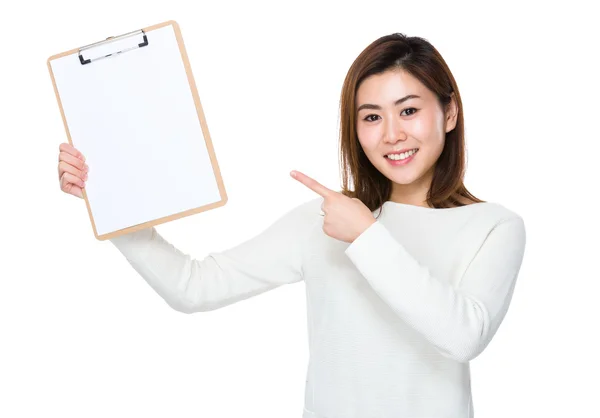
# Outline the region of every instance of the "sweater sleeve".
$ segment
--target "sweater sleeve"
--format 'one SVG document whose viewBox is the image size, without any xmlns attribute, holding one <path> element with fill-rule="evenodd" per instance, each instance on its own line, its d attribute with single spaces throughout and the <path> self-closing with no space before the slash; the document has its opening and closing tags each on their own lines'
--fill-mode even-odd
<svg viewBox="0 0 600 418">
<path fill-rule="evenodd" d="M 280 217 L 261 233 L 229 249 L 218 252 L 210 252 L 202 259 L 195 259 L 179 250 L 167 241 L 152 227 L 109 239 L 126 258 L 130 264 L 153 289 L 175 310 L 186 313 L 214 310 L 268 291 L 285 284 L 291 284 L 302 280 L 303 250 L 313 223 L 319 218 L 318 213 L 313 216 L 310 201 L 297 206 Z M 210 240 L 210 236 L 202 239 Z"/>
<path fill-rule="evenodd" d="M 467 362 L 478 356 L 491 341 L 507 312 L 524 254 L 526 239 L 525 225 L 521 217 L 517 216 L 502 221 L 493 228 L 468 266 L 459 284 L 455 287 L 448 281 L 433 276 L 427 267 L 419 264 L 379 221 L 374 223 L 349 245 L 345 252 L 380 298 L 403 320 L 421 334 L 444 356 L 460 362 Z"/>
</svg>

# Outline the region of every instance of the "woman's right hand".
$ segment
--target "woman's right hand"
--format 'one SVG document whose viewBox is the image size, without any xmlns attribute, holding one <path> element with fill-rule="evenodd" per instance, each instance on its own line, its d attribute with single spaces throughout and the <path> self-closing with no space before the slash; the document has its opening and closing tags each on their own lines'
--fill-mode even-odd
<svg viewBox="0 0 600 418">
<path fill-rule="evenodd" d="M 87 164 L 85 164 L 85 158 L 81 152 L 68 143 L 62 143 L 59 147 L 59 156 L 58 173 L 61 191 L 70 194 L 83 199 L 83 192 L 82 190 L 85 186 L 85 182 L 88 178 L 87 175 L 89 168 Z"/>
</svg>

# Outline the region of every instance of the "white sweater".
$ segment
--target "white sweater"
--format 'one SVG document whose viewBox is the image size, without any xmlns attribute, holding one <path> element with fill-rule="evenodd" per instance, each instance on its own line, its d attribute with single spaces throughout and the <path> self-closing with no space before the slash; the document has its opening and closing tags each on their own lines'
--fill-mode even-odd
<svg viewBox="0 0 600 418">
<path fill-rule="evenodd" d="M 506 314 L 524 254 L 526 237 L 523 218 L 498 203 L 488 202 L 447 209 L 427 208 L 388 201 L 384 203 L 380 217 L 351 244 L 337 240 L 323 233 L 320 208 L 323 198 L 319 196 L 296 206 L 258 235 L 228 250 L 210 253 L 203 259 L 193 259 L 164 240 L 153 227 L 111 239 L 136 271 L 176 310 L 187 313 L 214 310 L 286 284 L 304 281 L 306 286 L 310 361 L 306 376 L 304 418 L 472 418 L 474 414 L 471 392 L 469 362 L 481 353 L 493 337 Z"/>
</svg>

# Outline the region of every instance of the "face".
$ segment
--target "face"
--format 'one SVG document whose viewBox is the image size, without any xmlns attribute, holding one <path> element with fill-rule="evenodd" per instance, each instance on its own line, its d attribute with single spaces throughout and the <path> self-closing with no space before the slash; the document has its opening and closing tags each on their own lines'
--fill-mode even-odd
<svg viewBox="0 0 600 418">
<path fill-rule="evenodd" d="M 447 113 L 444 112 L 435 95 L 414 77 L 405 71 L 395 69 L 366 78 L 359 87 L 356 96 L 357 122 L 357 132 L 359 141 L 368 159 L 379 171 L 393 182 L 392 201 L 423 206 L 432 180 L 435 164 L 444 147 L 446 133 L 454 129 L 456 122 L 456 104 L 454 96 Z M 392 152 L 417 148 L 417 152 L 406 160 L 393 160 L 385 156 Z"/>
</svg>

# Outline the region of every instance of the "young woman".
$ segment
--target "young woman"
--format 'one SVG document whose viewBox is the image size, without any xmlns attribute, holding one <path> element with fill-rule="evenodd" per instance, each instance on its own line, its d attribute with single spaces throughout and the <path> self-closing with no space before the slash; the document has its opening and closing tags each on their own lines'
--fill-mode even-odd
<svg viewBox="0 0 600 418">
<path fill-rule="evenodd" d="M 342 192 L 331 191 L 302 173 L 292 172 L 292 176 L 316 192 L 317 196 L 293 208 L 259 235 L 226 251 L 209 253 L 204 259 L 193 259 L 164 240 L 153 227 L 111 239 L 133 267 L 175 310 L 188 313 L 214 310 L 284 285 L 302 281 L 306 282 L 310 359 L 306 377 L 304 418 L 343 418 L 474 417 L 469 362 L 486 348 L 506 315 L 524 254 L 526 235 L 522 217 L 500 204 L 482 201 L 469 193 L 463 183 L 465 164 L 464 122 L 460 94 L 452 74 L 438 51 L 423 38 L 392 34 L 373 41 L 354 61 L 345 79 L 341 99 L 341 153 L 344 173 Z M 68 144 L 60 144 L 59 175 L 62 190 L 80 197 L 87 173 L 81 153 Z"/>
</svg>

